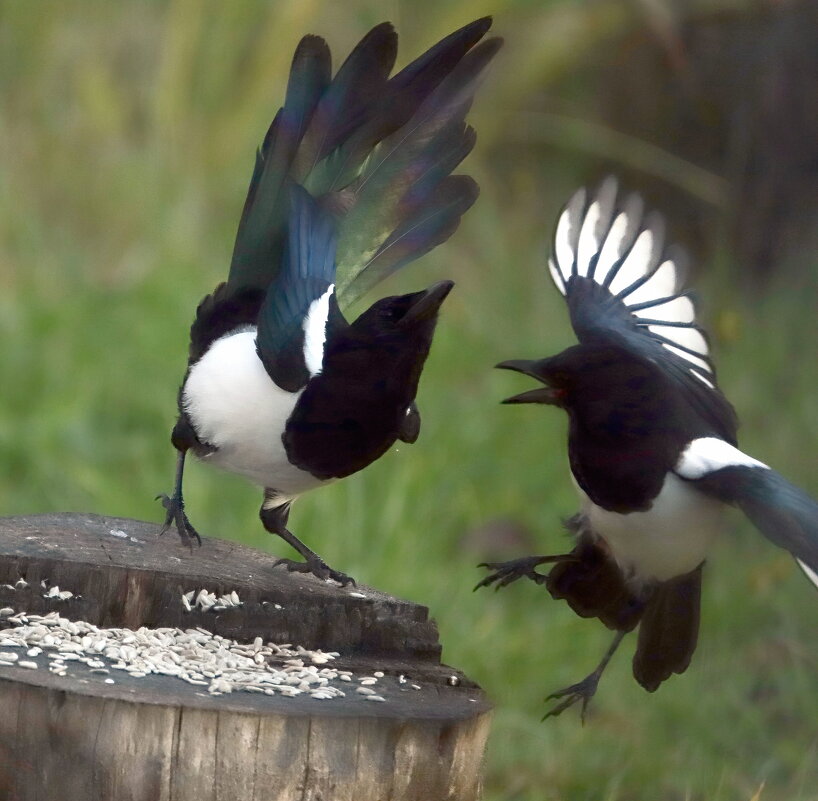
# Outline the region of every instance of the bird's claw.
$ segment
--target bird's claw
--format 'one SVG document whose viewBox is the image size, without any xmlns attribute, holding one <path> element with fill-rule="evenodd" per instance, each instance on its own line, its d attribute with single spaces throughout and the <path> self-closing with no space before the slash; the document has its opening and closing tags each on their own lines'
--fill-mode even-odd
<svg viewBox="0 0 818 801">
<path fill-rule="evenodd" d="M 589 701 L 596 694 L 600 676 L 596 672 L 591 674 L 581 681 L 547 696 L 546 701 L 564 699 L 543 716 L 542 720 L 558 716 L 564 711 L 580 701 L 581 703 L 580 717 L 583 724 L 585 723 L 586 712 Z"/>
<path fill-rule="evenodd" d="M 184 545 L 188 546 L 192 552 L 194 538 L 200 547 L 203 539 L 190 522 L 184 510 L 184 503 L 180 498 L 172 497 L 164 493 L 156 496 L 156 500 L 161 500 L 162 505 L 166 511 L 166 517 L 159 536 L 164 535 L 173 524 Z"/>
<path fill-rule="evenodd" d="M 338 583 L 342 586 L 348 585 L 357 586 L 353 578 L 339 571 L 332 569 L 319 557 L 305 559 L 304 562 L 286 558 L 280 558 L 274 563 L 274 567 L 284 565 L 288 571 L 292 572 L 305 573 L 311 574 L 324 581 L 330 579 Z"/>
<path fill-rule="evenodd" d="M 495 584 L 495 591 L 506 586 L 523 577 L 529 578 L 538 584 L 545 584 L 547 576 L 537 572 L 535 568 L 546 559 L 540 556 L 528 556 L 504 562 L 487 562 L 477 565 L 495 572 L 491 573 L 475 585 L 474 590 Z"/>
</svg>

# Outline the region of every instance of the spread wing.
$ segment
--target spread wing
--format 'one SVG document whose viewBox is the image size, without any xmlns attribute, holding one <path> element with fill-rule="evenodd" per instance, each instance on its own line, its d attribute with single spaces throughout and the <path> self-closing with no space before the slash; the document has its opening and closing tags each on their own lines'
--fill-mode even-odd
<svg viewBox="0 0 818 801">
<path fill-rule="evenodd" d="M 290 184 L 299 183 L 335 215 L 338 222 L 338 264 L 339 291 L 351 300 L 382 278 L 446 240 L 477 197 L 476 185 L 470 177 L 450 175 L 474 145 L 474 133 L 464 122 L 481 74 L 501 44 L 496 38 L 477 44 L 491 26 L 491 18 L 483 18 L 456 30 L 390 79 L 397 52 L 397 36 L 390 22 L 377 25 L 357 45 L 332 77 L 330 50 L 323 38 L 305 35 L 297 47 L 292 64 L 284 104 L 275 117 L 258 152 L 237 235 L 227 285 L 236 293 L 249 286 L 265 289 L 280 271 L 286 242 Z"/>
<path fill-rule="evenodd" d="M 201 303 L 191 330 L 190 363 L 199 358 L 214 340 L 240 325 L 255 325 L 263 299 L 282 271 L 288 242 L 292 185 L 302 185 L 336 221 L 336 294 L 346 306 L 385 277 L 447 240 L 478 195 L 477 184 L 468 176 L 451 174 L 473 147 L 476 135 L 464 121 L 484 70 L 502 44 L 498 38 L 480 42 L 492 24 L 488 16 L 459 28 L 390 78 L 397 54 L 397 36 L 390 22 L 377 25 L 356 46 L 333 77 L 329 47 L 322 38 L 310 35 L 303 37 L 294 54 L 284 103 L 270 126 L 258 153 L 238 228 L 228 279 Z M 266 326 L 272 325 L 268 307 Z"/>
<path fill-rule="evenodd" d="M 813 584 L 818 588 L 818 503 L 805 492 L 792 484 L 775 471 L 732 446 L 716 438 L 702 438 L 693 441 L 682 454 L 676 469 L 677 474 L 689 481 L 699 490 L 722 501 L 739 507 L 762 534 L 774 543 L 790 552 Z"/>
<path fill-rule="evenodd" d="M 566 299 L 572 325 L 580 343 L 614 344 L 658 365 L 697 412 L 727 441 L 735 442 L 736 418 L 731 406 L 718 389 L 707 337 L 696 321 L 696 310 L 689 292 L 681 290 L 680 272 L 684 257 L 680 249 L 666 245 L 664 219 L 656 212 L 645 213 L 643 200 L 635 194 L 620 198 L 616 181 L 608 177 L 591 198 L 583 188 L 574 195 L 559 215 L 549 267 L 554 283 Z"/>
</svg>

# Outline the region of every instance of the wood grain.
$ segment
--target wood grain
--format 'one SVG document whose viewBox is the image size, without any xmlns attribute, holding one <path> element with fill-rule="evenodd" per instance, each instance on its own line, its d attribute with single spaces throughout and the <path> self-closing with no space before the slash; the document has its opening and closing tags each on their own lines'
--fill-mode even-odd
<svg viewBox="0 0 818 801">
<path fill-rule="evenodd" d="M 141 678 L 113 670 L 114 685 L 78 662 L 62 677 L 47 670 L 47 653 L 35 657 L 39 670 L 0 665 L 0 800 L 255 801 L 476 801 L 480 794 L 480 766 L 489 728 L 490 707 L 481 690 L 462 673 L 440 663 L 437 631 L 425 608 L 366 587 L 342 588 L 271 567 L 275 557 L 236 544 L 210 539 L 192 554 L 171 537 L 159 538 L 157 525 L 91 515 L 47 515 L 0 519 L 0 582 L 12 585 L 22 576 L 28 587 L 0 588 L 0 605 L 40 615 L 50 611 L 103 626 L 203 628 L 248 643 L 255 638 L 341 652 L 337 663 L 361 675 L 383 670 L 378 690 L 386 702 L 367 702 L 354 692 L 330 701 L 235 692 L 217 697 L 171 676 L 151 675 Z M 220 595 L 235 590 L 245 605 L 221 612 L 183 611 L 181 592 L 204 587 Z M 46 598 L 43 581 L 82 596 L 61 602 Z"/>
</svg>

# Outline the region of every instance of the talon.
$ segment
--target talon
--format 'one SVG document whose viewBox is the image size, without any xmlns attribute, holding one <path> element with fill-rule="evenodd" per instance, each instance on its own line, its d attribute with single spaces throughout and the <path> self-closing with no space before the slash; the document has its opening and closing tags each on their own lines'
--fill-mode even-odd
<svg viewBox="0 0 818 801">
<path fill-rule="evenodd" d="M 528 578 L 538 584 L 544 584 L 548 576 L 537 572 L 535 568 L 541 564 L 572 560 L 576 558 L 568 553 L 554 556 L 534 556 L 524 557 L 504 562 L 485 562 L 478 565 L 494 572 L 488 575 L 475 585 L 474 591 L 482 587 L 488 587 L 496 583 L 495 590 L 507 586 L 521 578 Z"/>
<path fill-rule="evenodd" d="M 344 586 L 350 584 L 357 586 L 353 578 L 339 571 L 332 569 L 322 559 L 308 559 L 302 562 L 287 558 L 278 558 L 273 566 L 274 568 L 283 564 L 289 572 L 296 572 L 300 573 L 311 574 L 324 581 L 330 579 Z"/>
<path fill-rule="evenodd" d="M 155 500 L 160 500 L 166 512 L 165 522 L 158 536 L 163 536 L 173 524 L 183 544 L 188 546 L 192 552 L 194 538 L 200 548 L 202 544 L 202 538 L 190 522 L 184 510 L 184 504 L 181 498 L 172 497 L 162 493 L 157 495 Z"/>
<path fill-rule="evenodd" d="M 590 699 L 596 694 L 600 676 L 596 672 L 591 674 L 581 681 L 568 687 L 550 694 L 546 697 L 545 701 L 564 699 L 542 717 L 543 721 L 550 717 L 556 717 L 576 703 L 581 702 L 580 718 L 584 726 L 587 708 Z"/>
</svg>

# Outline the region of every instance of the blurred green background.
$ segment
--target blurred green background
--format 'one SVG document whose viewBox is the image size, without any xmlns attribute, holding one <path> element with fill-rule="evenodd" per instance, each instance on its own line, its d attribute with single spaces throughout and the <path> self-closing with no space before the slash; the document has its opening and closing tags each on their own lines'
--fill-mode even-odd
<svg viewBox="0 0 818 801">
<path fill-rule="evenodd" d="M 582 678 L 597 662 L 610 634 L 596 621 L 580 620 L 533 584 L 473 594 L 479 560 L 565 550 L 559 520 L 576 510 L 565 454 L 565 419 L 552 409 L 497 406 L 524 383 L 490 368 L 502 358 L 544 356 L 572 343 L 565 311 L 543 268 L 555 214 L 574 186 L 614 171 L 668 214 L 674 235 L 688 246 L 724 389 L 743 417 L 743 447 L 818 495 L 814 464 L 818 442 L 818 190 L 818 22 L 813 2 L 582 2 L 578 0 L 242 1 L 0 0 L 0 514 L 76 510 L 160 520 L 155 494 L 171 487 L 174 457 L 168 438 L 185 361 L 187 331 L 195 305 L 225 274 L 256 146 L 281 101 L 291 54 L 300 35 L 311 31 L 329 39 L 337 63 L 372 24 L 390 18 L 401 32 L 401 65 L 455 27 L 488 12 L 506 43 L 471 115 L 480 141 L 464 167 L 481 182 L 482 196 L 451 241 L 382 289 L 414 289 L 445 276 L 455 280 L 420 388 L 423 434 L 416 445 L 396 448 L 374 467 L 298 502 L 291 519 L 295 531 L 334 565 L 366 583 L 428 605 L 439 623 L 445 659 L 480 682 L 497 704 L 484 781 L 487 801 L 781 800 L 818 799 L 818 599 L 789 558 L 735 517 L 707 565 L 701 640 L 691 668 L 649 696 L 631 679 L 628 643 L 608 670 L 583 728 L 576 713 L 540 724 L 545 694 Z M 187 483 L 187 506 L 200 531 L 283 552 L 258 524 L 259 490 L 194 464 Z"/>
</svg>

